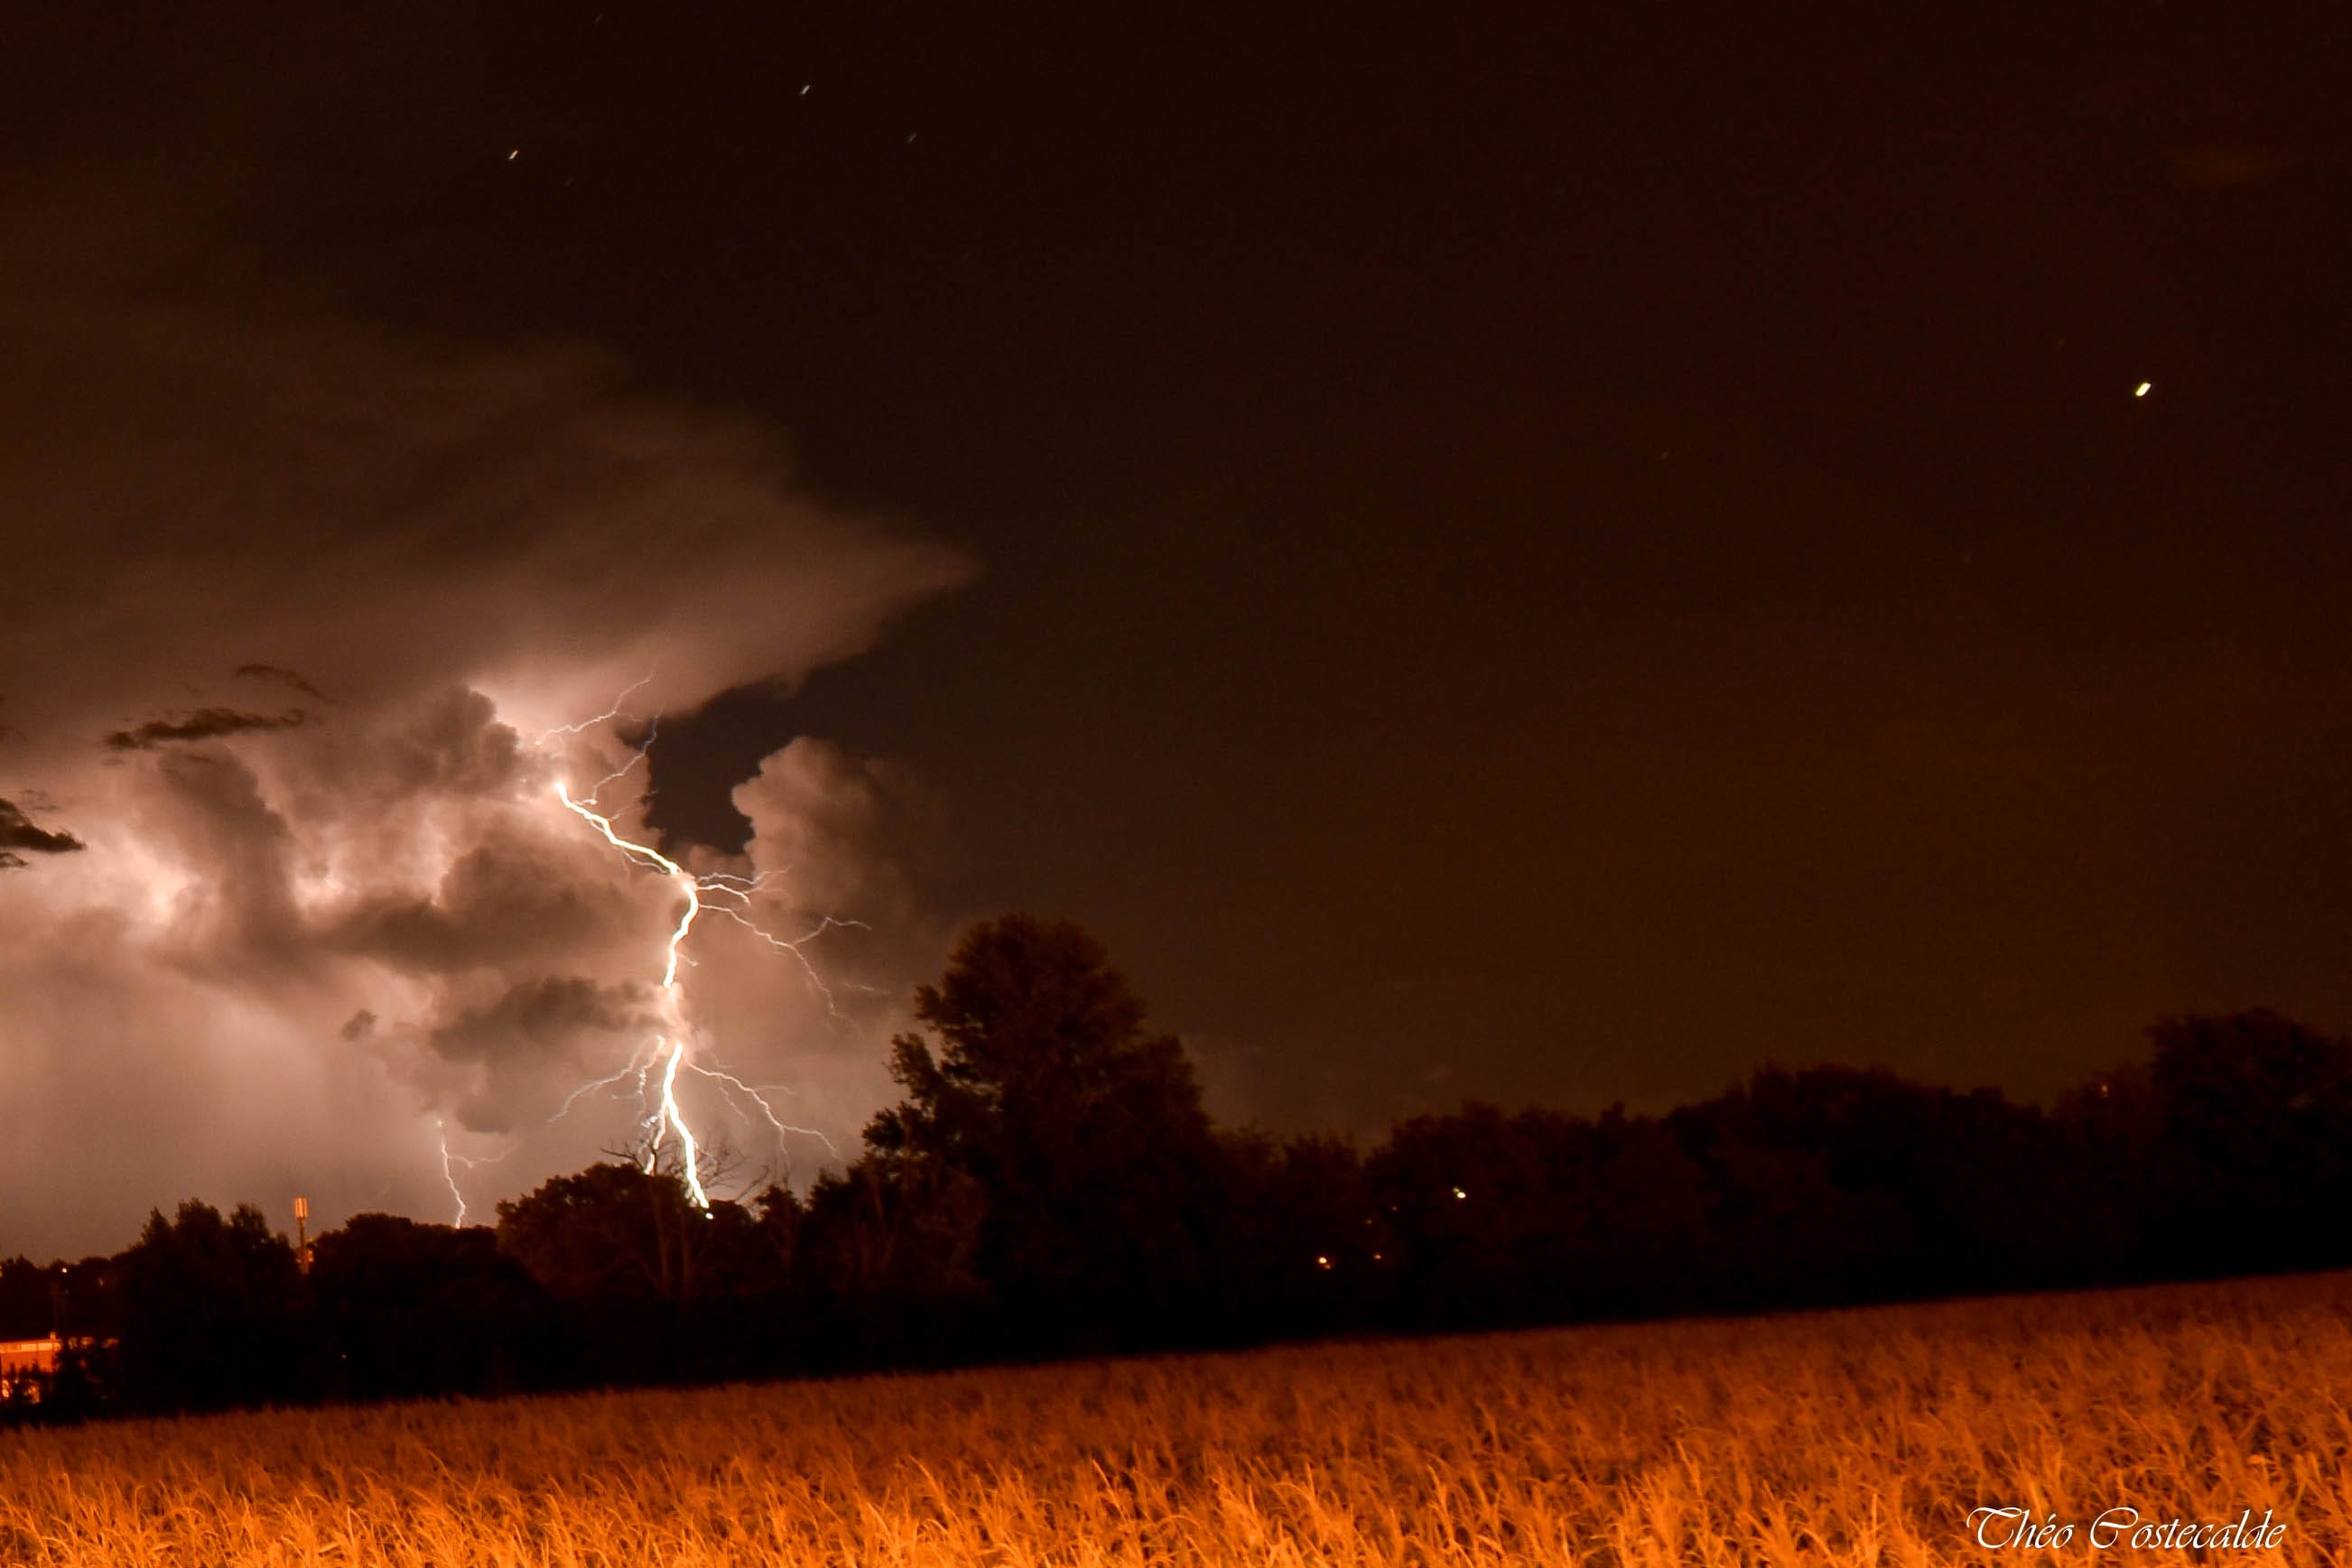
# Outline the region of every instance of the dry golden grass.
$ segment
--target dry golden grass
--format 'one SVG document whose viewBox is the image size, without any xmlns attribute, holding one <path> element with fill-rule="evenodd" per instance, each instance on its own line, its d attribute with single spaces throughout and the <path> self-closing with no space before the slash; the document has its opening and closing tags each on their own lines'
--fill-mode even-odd
<svg viewBox="0 0 2352 1568">
<path fill-rule="evenodd" d="M 2078 1522 L 2124 1502 L 2153 1519 L 2231 1520 L 2247 1507 L 2289 1527 L 2277 1552 L 2229 1556 L 2298 1563 L 2352 1563 L 2352 1279 L 2327 1278 L 1732 1322 L 1597 1329 L 836 1383 L 257 1415 L 0 1435 L 0 1562 L 60 1568 L 275 1564 L 520 1565 L 958 1564 L 1921 1563 L 2095 1560 L 2081 1534 L 2060 1552 L 1983 1552 L 1969 1537 L 1971 1508 L 2013 1503 Z M 2185 1551 L 2116 1552 L 2134 1564 L 2190 1562 Z"/>
</svg>

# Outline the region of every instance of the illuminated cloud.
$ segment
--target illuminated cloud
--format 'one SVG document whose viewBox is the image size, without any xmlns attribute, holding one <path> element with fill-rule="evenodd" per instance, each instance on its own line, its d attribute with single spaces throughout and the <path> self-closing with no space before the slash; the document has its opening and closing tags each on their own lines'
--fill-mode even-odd
<svg viewBox="0 0 2352 1568">
<path fill-rule="evenodd" d="M 65 221 L 0 247 L 0 512 L 10 522 L 11 612 L 0 620 L 0 667 L 11 672 L 11 792 L 71 833 L 0 800 L 0 865 L 19 871 L 0 910 L 0 1052 L 12 1078 L 0 1255 L 120 1246 L 149 1208 L 193 1195 L 278 1205 L 305 1191 L 323 1220 L 368 1207 L 444 1216 L 443 1130 L 480 1157 L 476 1208 L 630 1140 L 635 1109 L 599 1092 L 550 1125 L 571 1092 L 633 1050 L 673 901 L 554 800 L 559 776 L 584 787 L 629 762 L 630 721 L 565 733 L 625 692 L 635 720 L 691 709 L 745 682 L 789 683 L 870 645 L 897 616 L 969 574 L 953 552 L 798 495 L 773 436 L 745 419 L 633 392 L 624 369 L 569 345 L 478 350 L 413 339 L 235 287 L 194 297 L 146 286 L 181 242 L 163 232 L 106 237 Z M 872 1110 L 901 942 L 884 929 L 908 910 L 860 838 L 876 825 L 864 765 L 788 747 L 789 799 L 759 799 L 756 825 L 800 862 L 758 898 L 759 919 L 799 920 L 820 899 L 876 928 L 827 930 L 845 974 L 829 1000 L 809 967 L 730 923 L 684 977 L 705 1051 L 745 1081 L 800 1092 L 793 1121 L 841 1139 Z M 713 1090 L 703 1105 L 719 1135 L 770 1169 L 805 1155 Z M 602 797 L 637 832 L 642 764 Z M 761 846 L 739 861 L 697 850 L 697 870 L 760 871 Z M 253 705 L 256 685 L 283 687 L 307 706 Z"/>
<path fill-rule="evenodd" d="M 543 976 L 508 988 L 489 1001 L 431 1028 L 426 1044 L 442 1064 L 478 1071 L 464 1075 L 471 1086 L 453 1108 L 459 1124 L 469 1132 L 511 1134 L 520 1123 L 544 1121 L 561 1106 L 568 1085 L 609 1074 L 616 1061 L 626 1061 L 654 1017 L 645 988 L 634 983 L 606 984 L 586 976 Z"/>
</svg>

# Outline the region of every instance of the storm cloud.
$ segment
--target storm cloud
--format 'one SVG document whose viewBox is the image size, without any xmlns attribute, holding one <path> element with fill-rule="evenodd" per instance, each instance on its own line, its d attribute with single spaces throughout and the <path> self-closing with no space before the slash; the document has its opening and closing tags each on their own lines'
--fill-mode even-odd
<svg viewBox="0 0 2352 1568">
<path fill-rule="evenodd" d="M 107 735 L 105 744 L 113 750 L 148 750 L 170 743 L 202 740 L 242 733 L 296 727 L 309 722 L 309 715 L 299 709 L 272 716 L 215 706 L 152 720 Z"/>
<path fill-rule="evenodd" d="M 0 798 L 0 851 L 23 851 L 45 854 L 55 854 L 79 852 L 86 847 L 70 833 L 39 827 L 13 801 Z"/>
<path fill-rule="evenodd" d="M 18 204 L 0 239 L 0 517 L 7 517 L 9 612 L 0 616 L 0 665 L 12 674 L 0 859 L 0 1015 L 16 1131 L 0 1156 L 12 1200 L 0 1251 L 70 1251 L 121 1244 L 141 1216 L 187 1196 L 277 1204 L 305 1192 L 331 1218 L 365 1207 L 440 1215 L 451 1206 L 439 1149 L 495 1162 L 476 1166 L 478 1207 L 635 1134 L 626 1079 L 572 1103 L 639 1045 L 677 904 L 675 886 L 607 845 L 554 797 L 604 782 L 597 798 L 623 832 L 640 833 L 646 725 L 737 685 L 796 683 L 964 577 L 961 557 L 902 530 L 808 500 L 772 434 L 754 421 L 634 391 L 626 367 L 561 343 L 490 350 L 414 339 L 198 269 L 203 289 L 151 287 L 215 226 L 199 211 L 129 234 L 80 221 L 68 205 Z M 870 1108 L 897 980 L 871 956 L 898 951 L 881 926 L 905 912 L 880 894 L 808 944 L 780 951 L 737 925 L 690 956 L 686 991 L 698 1051 L 746 1081 L 796 1093 L 794 1124 L 853 1132 Z M 799 863 L 768 877 L 742 914 L 806 935 L 809 900 L 887 888 L 845 826 L 866 821 L 868 794 L 854 764 L 761 803 L 757 826 Z M 789 1165 L 794 1155 L 745 1106 L 716 1094 L 703 1109 L 756 1167 Z M 674 846 L 698 872 L 782 870 L 744 855 Z M 280 685 L 304 707 L 255 706 L 255 685 Z"/>
<path fill-rule="evenodd" d="M 263 663 L 248 663 L 238 667 L 234 673 L 237 677 L 281 684 L 317 701 L 324 702 L 329 700 L 324 694 L 296 672 Z"/>
</svg>

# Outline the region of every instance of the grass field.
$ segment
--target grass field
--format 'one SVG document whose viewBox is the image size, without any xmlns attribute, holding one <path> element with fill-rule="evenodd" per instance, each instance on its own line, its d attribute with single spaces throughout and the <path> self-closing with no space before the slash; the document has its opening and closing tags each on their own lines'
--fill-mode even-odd
<svg viewBox="0 0 2352 1568">
<path fill-rule="evenodd" d="M 2287 1531 L 2275 1551 L 2225 1552 L 2231 1561 L 2352 1563 L 2352 1278 L 2342 1276 L 1713 1322 L 1604 1328 L 816 1384 L 258 1415 L 0 1434 L 0 1562 L 60 1565 L 479 1565 L 962 1564 L 1912 1563 L 2097 1561 L 2082 1527 L 2110 1507 L 2211 1523 L 2268 1510 Z M 2079 1527 L 2065 1549 L 1984 1551 L 1972 1541 L 1971 1509 L 2019 1505 Z M 2148 1564 L 2199 1561 L 2186 1550 L 2151 1547 L 2103 1559 Z"/>
</svg>

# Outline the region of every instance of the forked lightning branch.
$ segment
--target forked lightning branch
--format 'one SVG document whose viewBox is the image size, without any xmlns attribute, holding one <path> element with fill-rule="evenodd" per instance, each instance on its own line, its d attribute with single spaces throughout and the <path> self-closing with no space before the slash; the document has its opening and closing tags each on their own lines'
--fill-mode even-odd
<svg viewBox="0 0 2352 1568">
<path fill-rule="evenodd" d="M 774 1134 L 780 1152 L 788 1135 L 811 1136 L 834 1153 L 823 1132 L 785 1122 L 762 1089 L 718 1066 L 695 1060 L 696 1030 L 680 970 L 693 962 L 685 950 L 704 915 L 721 915 L 798 961 L 832 1016 L 839 1017 L 831 991 L 803 948 L 828 929 L 862 924 L 828 915 L 798 937 L 779 936 L 754 919 L 754 901 L 778 873 L 693 873 L 653 845 L 624 836 L 601 796 L 647 760 L 651 733 L 625 763 L 578 797 L 559 770 L 551 790 L 564 810 L 587 825 L 634 868 L 655 873 L 671 884 L 678 902 L 662 952 L 653 1030 L 616 1071 L 574 1088 L 548 1122 L 561 1121 L 585 1095 L 626 1084 L 633 1086 L 641 1112 L 635 1155 L 641 1168 L 651 1174 L 667 1155 L 673 1156 L 691 1203 L 707 1212 L 711 1203 L 704 1177 L 704 1158 L 710 1143 L 698 1134 L 679 1092 L 681 1074 L 710 1083 L 734 1113 L 747 1120 L 755 1115 Z M 572 737 L 622 716 L 617 706 L 593 719 L 549 733 Z M 451 1154 L 445 1134 L 441 1147 L 453 1194 L 457 1188 L 448 1163 L 479 1164 Z M 463 1194 L 457 1194 L 459 1224 L 467 1212 Z"/>
</svg>

